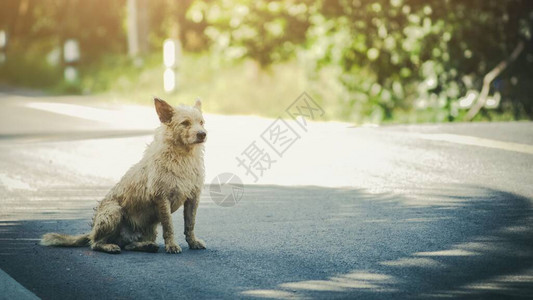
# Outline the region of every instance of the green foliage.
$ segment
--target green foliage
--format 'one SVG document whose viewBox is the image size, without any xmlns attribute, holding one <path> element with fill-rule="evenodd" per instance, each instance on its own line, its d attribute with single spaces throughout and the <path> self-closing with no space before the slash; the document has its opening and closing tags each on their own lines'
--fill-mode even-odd
<svg viewBox="0 0 533 300">
<path fill-rule="evenodd" d="M 267 66 L 275 62 L 284 60 L 291 57 L 298 46 L 305 42 L 305 35 L 310 25 L 309 18 L 312 14 L 314 9 L 310 0 L 300 1 L 283 1 L 249 0 L 239 1 L 218 0 L 214 1 L 195 1 L 189 10 L 187 16 L 193 20 L 204 20 L 208 24 L 204 32 L 213 42 L 211 49 L 227 59 L 252 58 L 256 60 L 263 66 Z"/>
<path fill-rule="evenodd" d="M 59 69 L 52 67 L 44 61 L 35 56 L 33 57 L 29 57 L 18 55 L 13 55 L 8 57 L 4 64 L 0 64 L 0 82 L 13 85 L 30 87 L 35 88 L 45 88 L 58 85 L 62 80 L 62 73 Z"/>
<path fill-rule="evenodd" d="M 533 2 L 525 0 L 474 0 L 470 1 L 452 0 L 441 1 L 397 0 L 325 0 L 317 2 L 269 1 L 240 1 L 237 5 L 232 1 L 196 1 L 190 8 L 190 16 L 204 16 L 207 20 L 206 34 L 213 40 L 212 50 L 230 59 L 252 57 L 265 66 L 298 55 L 308 67 L 310 77 L 316 77 L 317 71 L 323 68 L 336 68 L 337 79 L 346 89 L 338 103 L 346 110 L 346 117 L 363 116 L 365 120 L 378 121 L 392 119 L 394 111 L 402 110 L 431 109 L 435 112 L 433 121 L 452 120 L 459 116 L 458 100 L 470 90 L 480 90 L 483 76 L 501 61 L 506 59 L 521 39 L 531 42 L 531 26 L 533 15 Z M 531 117 L 533 104 L 529 96 L 533 55 L 529 47 L 513 68 L 499 77 L 491 92 L 499 92 L 507 102 L 513 102 Z M 517 111 L 515 117 L 522 117 L 521 113 Z"/>
<path fill-rule="evenodd" d="M 123 23 L 125 0 L 112 1 L 100 0 L 85 1 L 81 0 L 42 0 L 38 1 L 22 0 L 2 0 L 0 7 L 0 28 L 7 29 L 8 36 L 10 41 L 8 51 L 14 53 L 31 51 L 35 48 L 42 48 L 43 54 L 63 44 L 64 41 L 70 38 L 74 38 L 78 40 L 83 51 L 81 59 L 85 62 L 92 62 L 104 54 L 122 52 L 126 49 L 125 34 Z"/>
<path fill-rule="evenodd" d="M 475 94 L 480 90 L 484 76 L 499 63 L 507 58 L 520 41 L 526 41 L 526 48 L 516 61 L 492 83 L 490 95 L 501 95 L 502 102 L 497 110 L 483 110 L 478 117 L 484 119 L 498 119 L 497 115 L 533 118 L 533 51 L 532 47 L 533 1 L 527 0 L 323 0 L 315 1 L 273 0 L 154 0 L 146 2 L 149 15 L 150 41 L 153 50 L 159 52 L 164 38 L 179 37 L 186 50 L 196 53 L 208 51 L 208 65 L 200 67 L 214 74 L 238 69 L 242 62 L 256 61 L 267 73 L 283 70 L 286 60 L 306 69 L 304 88 L 316 95 L 320 103 L 330 105 L 334 116 L 355 122 L 424 121 L 452 121 L 461 118 L 464 113 L 458 102 L 467 94 Z M 7 29 L 10 42 L 6 53 L 12 59 L 2 68 L 0 79 L 20 84 L 60 86 L 60 90 L 103 91 L 123 86 L 126 92 L 131 82 L 146 80 L 147 86 L 155 86 L 159 80 L 160 55 L 155 52 L 145 58 L 144 68 L 140 69 L 129 59 L 124 58 L 126 50 L 125 0 L 112 1 L 96 0 L 5 0 L 0 3 L 0 28 Z M 81 71 L 86 74 L 75 87 L 59 84 L 61 65 L 51 68 L 42 58 L 55 50 L 68 38 L 79 39 L 82 50 Z M 211 84 L 220 84 L 220 80 L 208 79 Z M 244 97 L 257 98 L 245 91 Z M 234 90 L 248 91 L 244 86 Z M 258 105 L 262 111 L 267 111 L 263 105 Z M 225 87 L 213 86 L 216 91 Z"/>
</svg>

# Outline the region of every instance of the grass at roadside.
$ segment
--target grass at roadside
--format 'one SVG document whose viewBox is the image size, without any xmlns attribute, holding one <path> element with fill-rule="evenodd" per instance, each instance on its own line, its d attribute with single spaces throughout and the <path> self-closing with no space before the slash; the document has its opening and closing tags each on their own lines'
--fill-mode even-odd
<svg viewBox="0 0 533 300">
<path fill-rule="evenodd" d="M 157 96 L 166 100 L 173 104 L 190 103 L 197 97 L 203 98 L 205 110 L 212 113 L 227 114 L 256 115 L 275 118 L 283 115 L 286 108 L 304 91 L 312 95 L 325 111 L 324 120 L 350 120 L 346 117 L 346 110 L 339 105 L 339 95 L 342 90 L 333 76 L 329 76 L 327 70 L 323 71 L 312 81 L 306 73 L 305 66 L 295 61 L 272 65 L 267 69 L 262 69 L 256 62 L 249 60 L 236 63 L 226 63 L 217 58 L 206 55 L 197 55 L 189 54 L 184 56 L 178 69 L 178 87 L 175 93 L 168 94 L 163 91 L 163 68 L 160 55 L 145 57 L 142 67 L 134 67 L 130 62 L 118 60 L 108 62 L 90 69 L 82 70 L 85 74 L 80 84 L 83 93 L 98 94 L 110 101 L 125 102 L 152 105 L 152 97 Z"/>
<path fill-rule="evenodd" d="M 86 77 L 82 85 L 93 93 L 97 92 L 117 101 L 124 101 L 145 104 L 151 104 L 152 96 L 158 96 L 174 104 L 191 102 L 197 97 L 201 97 L 205 103 L 204 107 L 211 112 L 225 114 L 253 114 L 274 117 L 281 113 L 305 88 L 306 83 L 304 73 L 294 63 L 272 66 L 270 70 L 262 70 L 252 61 L 222 66 L 215 60 L 207 56 L 185 56 L 178 69 L 178 86 L 176 92 L 168 94 L 163 91 L 163 76 L 164 68 L 161 64 L 153 63 L 152 58 L 147 59 L 144 67 L 139 70 L 118 71 L 106 69 L 101 69 L 90 76 Z M 110 83 L 104 88 L 97 84 L 99 80 Z"/>
<path fill-rule="evenodd" d="M 395 110 L 393 120 L 382 120 L 371 112 L 362 111 L 364 106 L 345 103 L 346 92 L 336 79 L 335 70 L 326 68 L 316 73 L 311 73 L 302 62 L 294 61 L 274 65 L 262 70 L 258 64 L 250 60 L 237 63 L 224 63 L 215 56 L 186 54 L 183 58 L 178 69 L 178 87 L 176 93 L 166 94 L 163 89 L 163 68 L 160 55 L 147 56 L 142 67 L 134 67 L 128 60 L 110 60 L 101 65 L 86 70 L 84 79 L 81 84 L 85 92 L 100 93 L 109 100 L 151 105 L 153 95 L 168 100 L 171 104 L 190 103 L 197 97 L 203 98 L 205 109 L 210 113 L 256 115 L 275 118 L 283 115 L 286 108 L 304 91 L 312 95 L 325 111 L 324 120 L 332 120 L 347 121 L 355 124 L 372 123 L 437 123 L 449 121 L 447 111 L 442 108 Z M 515 119 L 511 113 L 482 112 L 475 120 L 511 121 Z M 458 120 L 460 120 L 465 111 L 461 111 Z"/>
</svg>

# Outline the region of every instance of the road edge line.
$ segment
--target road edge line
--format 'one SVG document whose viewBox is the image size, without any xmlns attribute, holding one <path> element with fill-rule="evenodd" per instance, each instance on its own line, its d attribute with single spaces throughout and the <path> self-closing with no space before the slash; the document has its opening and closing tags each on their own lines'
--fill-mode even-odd
<svg viewBox="0 0 533 300">
<path fill-rule="evenodd" d="M 41 299 L 23 286 L 1 269 L 0 270 L 0 290 L 4 290 L 3 295 L 0 296 L 0 299 Z"/>
</svg>

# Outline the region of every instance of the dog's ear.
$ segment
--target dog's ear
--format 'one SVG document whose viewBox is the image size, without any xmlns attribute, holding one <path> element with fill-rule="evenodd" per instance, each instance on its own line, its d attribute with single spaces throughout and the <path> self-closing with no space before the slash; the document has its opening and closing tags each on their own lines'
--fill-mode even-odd
<svg viewBox="0 0 533 300">
<path fill-rule="evenodd" d="M 166 102 L 165 101 L 158 98 L 154 98 L 154 102 L 156 110 L 156 111 L 161 122 L 162 123 L 169 123 L 171 120 L 174 113 L 174 109 Z"/>
<path fill-rule="evenodd" d="M 202 103 L 200 98 L 198 96 L 195 101 L 194 107 L 200 111 L 202 111 L 201 106 L 202 108 Z"/>
</svg>

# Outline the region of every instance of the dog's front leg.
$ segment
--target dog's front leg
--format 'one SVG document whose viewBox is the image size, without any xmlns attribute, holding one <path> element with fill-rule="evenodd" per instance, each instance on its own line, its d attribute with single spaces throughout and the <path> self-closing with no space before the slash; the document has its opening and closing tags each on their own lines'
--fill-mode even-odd
<svg viewBox="0 0 533 300">
<path fill-rule="evenodd" d="M 168 200 L 164 198 L 158 198 L 157 201 L 158 212 L 163 231 L 163 236 L 165 244 L 165 248 L 167 253 L 181 253 L 181 248 L 175 243 L 174 238 L 173 227 L 171 213 L 171 208 L 170 204 Z"/>
<path fill-rule="evenodd" d="M 201 240 L 196 238 L 194 232 L 195 221 L 196 213 L 199 201 L 199 196 L 186 200 L 184 204 L 184 233 L 188 244 L 190 249 L 195 249 L 193 250 L 201 249 L 205 249 L 205 243 Z"/>
</svg>

